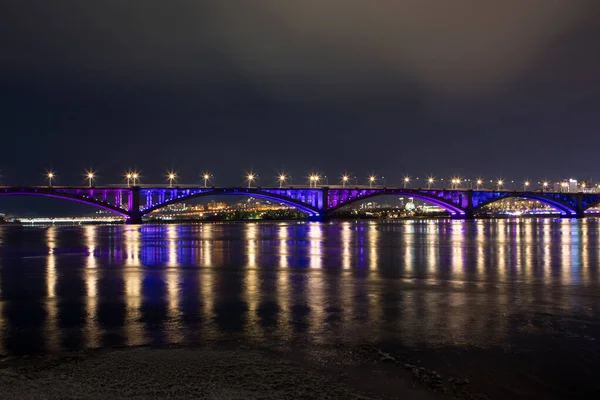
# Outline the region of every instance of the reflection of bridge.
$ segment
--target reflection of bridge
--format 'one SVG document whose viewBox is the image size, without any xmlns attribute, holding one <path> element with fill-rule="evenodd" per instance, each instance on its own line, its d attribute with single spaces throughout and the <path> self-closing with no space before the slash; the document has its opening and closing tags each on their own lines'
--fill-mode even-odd
<svg viewBox="0 0 600 400">
<path fill-rule="evenodd" d="M 453 218 L 472 219 L 482 207 L 495 201 L 512 197 L 525 198 L 541 202 L 557 210 L 564 217 L 583 217 L 586 210 L 600 204 L 600 193 L 562 193 L 539 191 L 515 191 L 495 190 L 379 188 L 350 187 L 284 188 L 247 188 L 235 187 L 227 188 L 205 187 L 112 187 L 23 187 L 0 187 L 0 195 L 30 195 L 61 198 L 96 206 L 124 216 L 129 223 L 141 223 L 143 216 L 168 205 L 204 196 L 219 196 L 223 195 L 246 196 L 270 200 L 292 206 L 306 213 L 311 219 L 318 220 L 327 218 L 334 211 L 349 204 L 379 195 L 409 196 L 438 206 L 448 211 Z"/>
</svg>

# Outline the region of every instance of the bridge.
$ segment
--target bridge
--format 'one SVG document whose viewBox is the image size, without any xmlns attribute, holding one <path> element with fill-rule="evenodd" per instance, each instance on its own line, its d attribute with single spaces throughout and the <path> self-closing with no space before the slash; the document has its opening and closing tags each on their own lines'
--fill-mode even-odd
<svg viewBox="0 0 600 400">
<path fill-rule="evenodd" d="M 313 187 L 283 187 L 279 188 L 259 187 L 210 187 L 180 186 L 175 187 L 119 186 L 84 187 L 40 186 L 0 186 L 0 196 L 16 196 L 23 195 L 59 198 L 95 206 L 125 217 L 128 223 L 137 224 L 142 223 L 145 216 L 168 205 L 186 201 L 205 196 L 246 196 L 268 200 L 294 207 L 307 214 L 310 220 L 326 220 L 337 210 L 350 204 L 377 196 L 386 195 L 412 197 L 435 205 L 447 211 L 453 219 L 470 219 L 475 217 L 481 208 L 496 201 L 508 198 L 524 198 L 538 201 L 547 205 L 558 211 L 562 217 L 581 218 L 585 216 L 587 210 L 600 204 L 600 193 L 571 193 L 544 191 L 475 190 L 471 189 L 433 189 L 385 187 L 347 187 L 335 186 Z"/>
</svg>

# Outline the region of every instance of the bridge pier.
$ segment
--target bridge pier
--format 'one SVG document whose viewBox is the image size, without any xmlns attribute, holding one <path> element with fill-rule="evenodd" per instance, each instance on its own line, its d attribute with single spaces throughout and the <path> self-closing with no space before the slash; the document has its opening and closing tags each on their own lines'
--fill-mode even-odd
<svg viewBox="0 0 600 400">
<path fill-rule="evenodd" d="M 143 222 L 142 216 L 138 213 L 137 214 L 131 215 L 127 218 L 126 223 L 127 224 L 135 225 L 138 224 L 142 224 Z"/>
<path fill-rule="evenodd" d="M 129 217 L 126 222 L 128 224 L 141 224 L 143 223 L 142 219 L 142 215 L 140 213 L 140 187 L 134 186 L 131 190 L 128 201 L 129 205 Z"/>
<path fill-rule="evenodd" d="M 309 216 L 308 220 L 311 222 L 327 222 L 330 220 L 330 216 L 328 215 L 323 214 L 321 215 L 315 215 Z"/>
<path fill-rule="evenodd" d="M 451 219 L 458 220 L 471 220 L 475 219 L 475 217 L 473 213 L 468 213 L 468 212 L 464 214 L 456 214 L 451 216 Z"/>
</svg>

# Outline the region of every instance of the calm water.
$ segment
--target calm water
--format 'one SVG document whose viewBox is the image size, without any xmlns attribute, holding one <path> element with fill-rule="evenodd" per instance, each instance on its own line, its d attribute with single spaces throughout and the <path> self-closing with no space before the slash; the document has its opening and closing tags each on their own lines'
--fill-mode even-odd
<svg viewBox="0 0 600 400">
<path fill-rule="evenodd" d="M 266 343 L 297 341 L 315 344 L 368 344 L 430 348 L 519 349 L 541 351 L 555 349 L 556 343 L 578 350 L 567 354 L 584 354 L 594 362 L 599 347 L 600 225 L 597 220 L 524 219 L 520 220 L 454 221 L 449 220 L 348 223 L 227 223 L 179 225 L 44 227 L 0 226 L 0 354 L 25 354 L 107 346 L 176 343 L 193 343 L 234 338 L 251 342 Z"/>
</svg>

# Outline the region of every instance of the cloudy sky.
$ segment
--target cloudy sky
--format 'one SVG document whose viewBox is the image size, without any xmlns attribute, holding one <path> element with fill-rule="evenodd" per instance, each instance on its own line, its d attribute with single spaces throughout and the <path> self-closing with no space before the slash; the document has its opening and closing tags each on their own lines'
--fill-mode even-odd
<svg viewBox="0 0 600 400">
<path fill-rule="evenodd" d="M 271 184 L 282 167 L 299 183 L 313 170 L 335 179 L 346 170 L 361 179 L 370 174 L 385 175 L 388 186 L 406 176 L 447 178 L 454 176 L 515 179 L 600 178 L 597 162 L 600 143 L 600 2 L 592 0 L 452 0 L 361 1 L 357 0 L 249 1 L 117 0 L 95 1 L 4 0 L 0 2 L 0 85 L 1 179 L 4 184 L 39 184 L 46 168 L 57 170 L 61 184 L 82 184 L 82 172 L 91 166 L 99 172 L 99 183 L 118 183 L 127 168 L 141 169 L 146 182 L 163 182 L 166 169 L 175 168 L 186 183 L 200 182 L 199 174 L 207 169 L 215 175 L 215 184 L 240 185 L 244 171 L 257 171 L 263 185 Z"/>
</svg>

